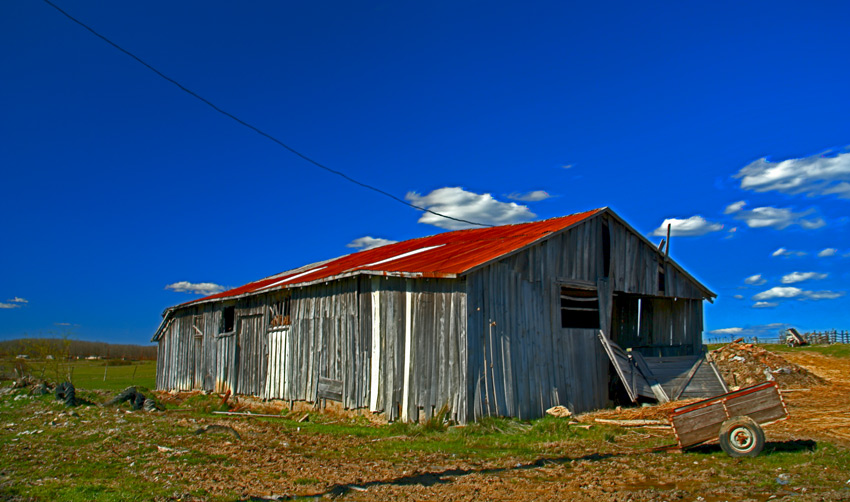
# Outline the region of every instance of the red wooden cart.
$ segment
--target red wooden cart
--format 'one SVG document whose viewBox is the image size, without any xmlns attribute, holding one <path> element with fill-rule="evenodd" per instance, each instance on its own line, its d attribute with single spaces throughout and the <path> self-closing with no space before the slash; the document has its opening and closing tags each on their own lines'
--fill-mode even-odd
<svg viewBox="0 0 850 502">
<path fill-rule="evenodd" d="M 684 449 L 714 439 L 719 439 L 720 446 L 730 457 L 757 456 L 764 446 L 765 438 L 761 427 L 788 418 L 788 412 L 776 382 L 765 382 L 674 409 L 668 415 L 680 448 Z"/>
</svg>

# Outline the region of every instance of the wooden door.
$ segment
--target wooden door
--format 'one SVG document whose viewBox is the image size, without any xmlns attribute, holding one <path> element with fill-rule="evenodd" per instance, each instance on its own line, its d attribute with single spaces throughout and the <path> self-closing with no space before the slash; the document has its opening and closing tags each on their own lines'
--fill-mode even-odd
<svg viewBox="0 0 850 502">
<path fill-rule="evenodd" d="M 237 393 L 249 395 L 261 395 L 264 389 L 266 364 L 265 349 L 265 338 L 262 330 L 263 314 L 253 314 L 239 317 L 237 327 L 236 354 L 236 385 Z"/>
</svg>

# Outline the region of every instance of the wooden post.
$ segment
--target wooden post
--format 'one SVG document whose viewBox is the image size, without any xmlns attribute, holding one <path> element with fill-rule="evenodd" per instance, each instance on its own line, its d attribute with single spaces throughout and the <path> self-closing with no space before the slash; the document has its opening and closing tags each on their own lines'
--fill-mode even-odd
<svg viewBox="0 0 850 502">
<path fill-rule="evenodd" d="M 105 366 L 103 380 L 105 383 L 107 376 L 108 364 L 108 360 L 105 361 Z"/>
<path fill-rule="evenodd" d="M 665 257 L 666 259 L 669 255 L 670 240 L 671 234 L 671 224 L 668 224 L 667 231 L 667 240 L 665 250 Z"/>
</svg>

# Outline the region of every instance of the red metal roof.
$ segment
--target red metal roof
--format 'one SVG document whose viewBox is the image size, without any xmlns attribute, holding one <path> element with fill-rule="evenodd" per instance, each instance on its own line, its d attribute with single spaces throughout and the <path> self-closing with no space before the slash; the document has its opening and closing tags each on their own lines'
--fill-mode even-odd
<svg viewBox="0 0 850 502">
<path fill-rule="evenodd" d="M 363 273 L 433 278 L 456 277 L 474 268 L 524 247 L 554 232 L 564 229 L 595 215 L 604 209 L 595 209 L 586 212 L 535 222 L 484 228 L 455 231 L 409 240 L 355 253 L 317 264 L 313 267 L 276 275 L 226 291 L 188 302 L 183 305 L 256 293 Z"/>
</svg>

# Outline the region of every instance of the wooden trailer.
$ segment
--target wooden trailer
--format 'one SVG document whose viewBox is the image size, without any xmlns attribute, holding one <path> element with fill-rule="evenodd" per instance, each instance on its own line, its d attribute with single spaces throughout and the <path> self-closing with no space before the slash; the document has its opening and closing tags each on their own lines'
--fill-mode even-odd
<svg viewBox="0 0 850 502">
<path fill-rule="evenodd" d="M 776 382 L 765 382 L 742 389 L 671 410 L 669 417 L 679 448 L 683 449 L 718 438 L 721 448 L 731 457 L 756 456 L 761 452 L 765 442 L 764 432 L 761 427 L 788 418 L 788 412 L 780 393 Z"/>
</svg>

